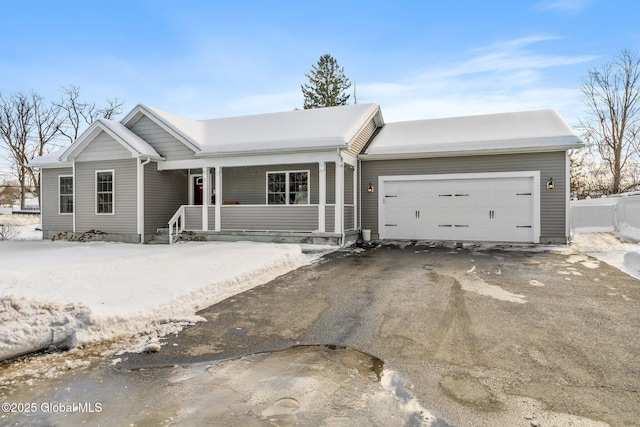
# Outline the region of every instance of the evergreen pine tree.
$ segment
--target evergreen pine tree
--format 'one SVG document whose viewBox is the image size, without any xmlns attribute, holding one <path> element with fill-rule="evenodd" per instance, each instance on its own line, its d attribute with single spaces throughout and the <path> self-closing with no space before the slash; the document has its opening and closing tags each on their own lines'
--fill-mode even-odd
<svg viewBox="0 0 640 427">
<path fill-rule="evenodd" d="M 352 85 L 344 73 L 344 68 L 340 67 L 335 58 L 328 54 L 325 54 L 319 59 L 317 64 L 312 66 L 310 73 L 304 75 L 309 79 L 309 84 L 303 84 L 301 87 L 304 98 L 304 109 L 318 108 L 331 106 L 346 105 L 350 95 L 345 92 Z"/>
</svg>

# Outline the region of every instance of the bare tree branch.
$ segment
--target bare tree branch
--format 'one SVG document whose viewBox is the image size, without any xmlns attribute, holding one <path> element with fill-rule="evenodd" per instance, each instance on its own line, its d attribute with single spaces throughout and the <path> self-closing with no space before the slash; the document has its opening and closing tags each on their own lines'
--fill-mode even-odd
<svg viewBox="0 0 640 427">
<path fill-rule="evenodd" d="M 28 162 L 29 138 L 33 128 L 33 107 L 30 99 L 28 95 L 22 93 L 18 93 L 8 98 L 0 96 L 0 137 L 3 139 L 15 166 L 16 175 L 20 184 L 21 190 L 20 206 L 23 210 L 25 206 L 25 196 L 29 174 Z"/>
<path fill-rule="evenodd" d="M 583 80 L 582 91 L 586 98 L 585 103 L 588 109 L 589 117 L 580 122 L 585 130 L 583 135 L 586 141 L 596 147 L 603 160 L 607 165 L 612 175 L 611 192 L 618 193 L 639 184 L 635 182 L 623 184 L 624 178 L 630 178 L 627 173 L 627 169 L 631 161 L 638 156 L 638 128 L 640 124 L 640 57 L 634 52 L 624 49 L 619 55 L 615 56 L 613 60 L 596 69 L 589 70 L 588 77 Z"/>
<path fill-rule="evenodd" d="M 107 105 L 103 107 L 98 107 L 95 102 L 85 102 L 80 99 L 80 88 L 72 85 L 70 86 L 61 88 L 62 95 L 62 99 L 53 105 L 59 108 L 64 118 L 63 124 L 60 128 L 60 133 L 71 142 L 75 141 L 83 129 L 94 122 L 99 118 L 103 118 L 110 119 L 122 112 L 124 104 L 116 98 L 107 100 Z"/>
</svg>

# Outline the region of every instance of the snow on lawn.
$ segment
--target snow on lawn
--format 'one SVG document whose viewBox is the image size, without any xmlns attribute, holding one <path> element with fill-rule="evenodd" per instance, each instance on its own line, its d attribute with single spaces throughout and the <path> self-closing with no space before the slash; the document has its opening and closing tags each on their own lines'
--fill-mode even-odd
<svg viewBox="0 0 640 427">
<path fill-rule="evenodd" d="M 61 241 L 23 241 L 0 241 L 0 360 L 52 345 L 67 347 L 96 342 L 120 336 L 157 332 L 161 335 L 175 330 L 186 323 L 204 320 L 194 315 L 196 311 L 251 288 L 313 261 L 321 254 L 305 255 L 299 245 L 242 242 L 224 243 L 183 243 L 175 245 L 140 245 L 96 242 L 80 243 Z"/>
<path fill-rule="evenodd" d="M 42 238 L 42 232 L 40 226 L 40 215 L 24 214 L 2 214 L 0 217 L 0 226 L 4 225 L 10 227 L 12 233 L 11 240 L 36 240 Z M 3 238 L 0 235 L 0 240 Z"/>
</svg>

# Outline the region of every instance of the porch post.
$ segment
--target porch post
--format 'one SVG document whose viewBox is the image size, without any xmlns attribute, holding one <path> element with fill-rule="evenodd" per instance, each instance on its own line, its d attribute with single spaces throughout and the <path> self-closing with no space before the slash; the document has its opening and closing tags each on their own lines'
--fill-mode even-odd
<svg viewBox="0 0 640 427">
<path fill-rule="evenodd" d="M 342 233 L 343 229 L 343 216 L 344 194 L 344 164 L 341 159 L 335 165 L 335 222 L 334 233 Z"/>
<path fill-rule="evenodd" d="M 210 168 L 208 167 L 202 167 L 203 179 L 203 193 L 202 216 L 202 230 L 207 232 L 208 228 L 208 210 L 210 202 L 210 193 L 211 195 L 210 186 L 210 178 L 209 180 Z"/>
<path fill-rule="evenodd" d="M 326 231 L 325 228 L 326 194 L 326 161 L 319 161 L 319 194 L 318 217 L 318 229 L 320 233 L 324 233 Z"/>
<path fill-rule="evenodd" d="M 353 227 L 357 230 L 359 229 L 358 224 L 358 193 L 359 189 L 358 178 L 358 162 L 353 166 L 352 178 L 353 188 L 352 192 L 353 216 Z"/>
<path fill-rule="evenodd" d="M 221 215 L 222 193 L 222 167 L 216 165 L 215 170 L 215 227 L 215 231 L 221 231 Z"/>
</svg>

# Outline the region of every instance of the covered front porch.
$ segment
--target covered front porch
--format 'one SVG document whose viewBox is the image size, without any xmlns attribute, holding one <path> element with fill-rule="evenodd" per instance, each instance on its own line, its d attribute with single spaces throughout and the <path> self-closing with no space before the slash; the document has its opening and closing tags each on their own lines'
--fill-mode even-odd
<svg viewBox="0 0 640 427">
<path fill-rule="evenodd" d="M 288 156 L 257 160 L 236 164 L 228 159 L 222 164 L 185 169 L 183 174 L 188 180 L 188 203 L 180 206 L 168 222 L 169 243 L 173 243 L 182 238 L 197 240 L 245 240 L 291 242 L 340 245 L 355 239 L 357 232 L 357 163 L 354 157 L 333 151 L 330 155 L 310 154 L 303 156 L 304 162 L 282 162 Z M 314 157 L 319 159 L 313 162 L 307 160 Z"/>
</svg>

